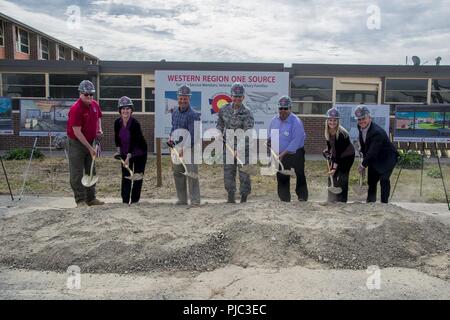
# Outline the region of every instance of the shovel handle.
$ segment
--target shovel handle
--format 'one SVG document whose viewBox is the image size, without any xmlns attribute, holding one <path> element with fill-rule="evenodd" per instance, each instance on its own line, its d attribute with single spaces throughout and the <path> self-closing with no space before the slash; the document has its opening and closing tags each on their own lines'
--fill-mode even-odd
<svg viewBox="0 0 450 320">
<path fill-rule="evenodd" d="M 114 159 L 119 160 L 120 160 L 123 166 L 129 171 L 131 177 L 132 176 L 134 175 L 134 173 L 129 167 L 126 163 L 121 157 L 118 153 L 117 155 L 114 156 Z"/>
<path fill-rule="evenodd" d="M 285 171 L 284 166 L 281 161 L 279 157 L 273 149 L 269 146 L 267 142 L 266 141 L 266 145 L 270 150 L 273 157 L 279 165 L 281 167 L 281 171 Z"/>
<path fill-rule="evenodd" d="M 93 156 L 95 157 L 92 157 L 91 165 L 90 174 L 90 178 L 92 179 L 93 174 L 93 170 L 95 162 L 95 158 L 97 157 Z"/>
<path fill-rule="evenodd" d="M 224 140 L 222 139 L 224 138 L 219 138 L 225 145 L 230 152 L 232 153 L 233 157 L 235 157 L 238 162 L 241 166 L 244 166 L 244 164 L 240 158 L 238 157 L 236 153 L 230 145 Z"/>
<path fill-rule="evenodd" d="M 168 143 L 167 144 L 171 150 L 172 151 L 174 152 L 177 157 L 180 161 L 185 171 L 185 174 L 189 173 L 188 172 L 187 168 L 183 160 L 180 156 L 178 152 L 175 147 Z"/>
</svg>

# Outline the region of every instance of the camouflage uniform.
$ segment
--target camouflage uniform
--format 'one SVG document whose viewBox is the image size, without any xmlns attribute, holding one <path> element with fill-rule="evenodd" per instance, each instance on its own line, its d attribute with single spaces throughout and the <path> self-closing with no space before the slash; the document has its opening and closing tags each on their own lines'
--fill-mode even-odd
<svg viewBox="0 0 450 320">
<path fill-rule="evenodd" d="M 232 102 L 222 107 L 219 113 L 218 120 L 216 128 L 225 134 L 227 129 L 241 129 L 245 131 L 254 127 L 254 119 L 250 110 L 242 104 L 240 108 L 236 110 L 234 110 Z M 226 152 L 228 152 L 224 146 L 224 183 L 226 191 L 230 194 L 234 195 L 236 191 L 236 174 L 238 166 L 235 158 L 234 164 L 226 164 Z M 251 181 L 249 175 L 239 170 L 240 190 L 240 194 L 246 196 L 251 193 Z M 246 152 L 245 159 L 241 158 L 244 163 L 249 163 L 249 148 L 246 144 Z M 224 135 L 224 139 L 226 142 L 226 138 Z"/>
</svg>

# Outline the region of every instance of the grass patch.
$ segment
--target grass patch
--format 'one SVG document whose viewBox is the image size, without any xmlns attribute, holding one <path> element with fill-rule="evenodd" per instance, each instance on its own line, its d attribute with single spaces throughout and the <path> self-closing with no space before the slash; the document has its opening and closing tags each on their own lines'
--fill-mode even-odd
<svg viewBox="0 0 450 320">
<path fill-rule="evenodd" d="M 47 157 L 40 161 L 32 162 L 25 187 L 24 194 L 59 196 L 73 196 L 69 181 L 69 168 L 67 160 L 63 157 Z M 423 178 L 422 196 L 420 198 L 420 169 L 403 169 L 395 191 L 393 201 L 427 202 L 446 202 L 441 180 L 432 176 L 436 173 L 435 164 L 425 162 Z M 171 162 L 169 156 L 163 156 L 162 161 L 162 187 L 156 187 L 157 178 L 156 169 L 156 158 L 150 156 L 146 167 L 141 198 L 174 198 L 176 194 Z M 120 198 L 121 170 L 120 163 L 115 159 L 102 157 L 97 160 L 97 173 L 99 180 L 96 188 L 99 198 L 110 197 Z M 306 160 L 305 165 L 305 173 L 307 181 L 310 200 L 325 201 L 327 194 L 327 168 L 325 160 Z M 219 165 L 200 165 L 199 170 L 201 194 L 203 198 L 227 199 L 223 179 L 223 167 Z M 263 197 L 269 201 L 278 201 L 276 176 L 256 176 L 252 177 L 252 190 L 251 197 Z M 28 159 L 4 162 L 13 193 L 16 195 L 20 193 L 25 171 L 28 165 Z M 358 161 L 356 160 L 350 172 L 349 191 L 349 201 L 365 201 L 366 195 L 354 195 L 351 186 L 359 184 Z M 450 165 L 443 165 L 442 168 L 447 187 L 450 186 Z M 0 194 L 10 194 L 5 179 L 0 179 Z M 391 184 L 393 188 L 400 167 L 396 166 L 391 177 Z M 291 193 L 295 200 L 295 179 L 291 179 Z M 239 177 L 236 178 L 237 193 L 239 191 Z M 434 172 L 429 176 L 427 172 Z M 378 188 L 378 197 L 380 192 Z"/>
</svg>

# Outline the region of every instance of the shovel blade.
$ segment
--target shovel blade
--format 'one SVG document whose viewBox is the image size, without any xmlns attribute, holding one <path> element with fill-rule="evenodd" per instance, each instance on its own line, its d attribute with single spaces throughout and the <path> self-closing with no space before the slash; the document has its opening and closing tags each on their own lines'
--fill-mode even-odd
<svg viewBox="0 0 450 320">
<path fill-rule="evenodd" d="M 334 194 L 338 194 L 342 193 L 342 188 L 338 187 L 328 187 L 328 191 L 329 191 Z"/>
<path fill-rule="evenodd" d="M 125 179 L 128 179 L 134 181 L 142 180 L 143 179 L 143 175 L 141 173 L 137 173 L 135 174 L 134 174 L 130 176 L 126 176 Z"/>
<path fill-rule="evenodd" d="M 284 175 L 295 177 L 296 175 L 294 169 L 289 169 L 291 170 L 283 170 L 277 171 L 280 173 Z"/>
<path fill-rule="evenodd" d="M 81 181 L 82 185 L 86 187 L 90 187 L 96 184 L 98 180 L 98 177 L 96 176 L 92 176 L 92 177 L 88 175 L 84 175 Z"/>
</svg>

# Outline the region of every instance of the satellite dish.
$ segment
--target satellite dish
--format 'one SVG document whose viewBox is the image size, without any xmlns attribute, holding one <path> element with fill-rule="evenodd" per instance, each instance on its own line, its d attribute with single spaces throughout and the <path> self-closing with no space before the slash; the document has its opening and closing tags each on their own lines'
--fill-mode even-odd
<svg viewBox="0 0 450 320">
<path fill-rule="evenodd" d="M 420 58 L 417 56 L 413 56 L 412 59 L 414 66 L 420 66 Z"/>
<path fill-rule="evenodd" d="M 440 62 L 442 59 L 439 55 L 436 59 L 435 57 L 436 65 L 440 65 Z"/>
</svg>

